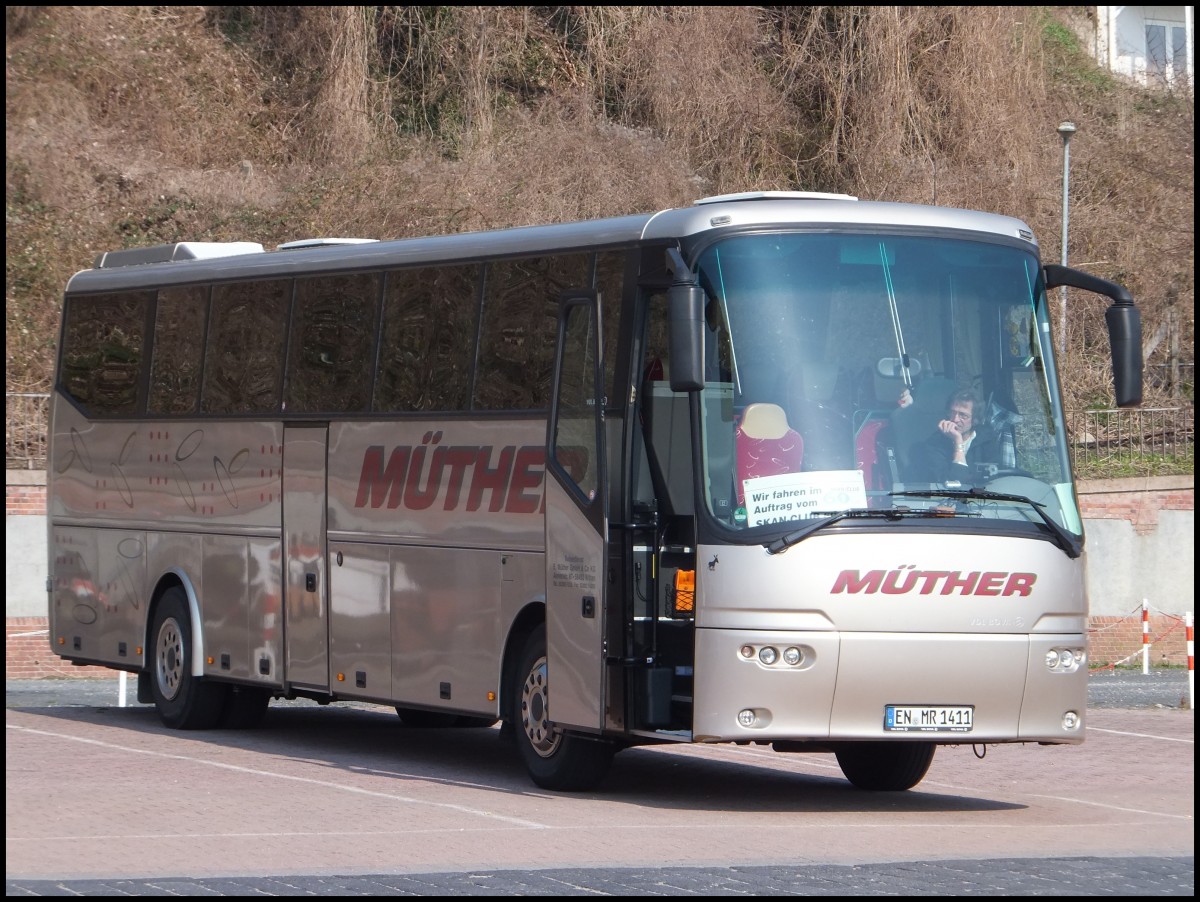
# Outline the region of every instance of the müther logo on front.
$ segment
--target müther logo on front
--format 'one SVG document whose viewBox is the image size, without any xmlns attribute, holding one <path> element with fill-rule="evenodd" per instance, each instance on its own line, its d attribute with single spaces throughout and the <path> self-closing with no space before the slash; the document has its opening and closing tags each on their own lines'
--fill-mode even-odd
<svg viewBox="0 0 1200 902">
<path fill-rule="evenodd" d="M 874 569 L 864 572 L 857 570 L 842 570 L 835 579 L 831 590 L 832 594 L 864 594 L 944 596 L 1030 596 L 1038 574 L 1027 572 L 992 571 L 928 570 L 917 569 L 915 565 L 903 565 L 891 570 Z"/>
</svg>

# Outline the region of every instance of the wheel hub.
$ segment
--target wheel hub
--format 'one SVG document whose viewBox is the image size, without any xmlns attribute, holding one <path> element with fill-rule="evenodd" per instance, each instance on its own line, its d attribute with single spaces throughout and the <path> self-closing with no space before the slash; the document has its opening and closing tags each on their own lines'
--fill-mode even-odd
<svg viewBox="0 0 1200 902">
<path fill-rule="evenodd" d="M 178 624 L 174 618 L 167 618 L 162 625 L 158 634 L 155 674 L 159 690 L 165 699 L 172 700 L 178 692 L 181 684 L 183 659 L 182 634 Z"/>
<path fill-rule="evenodd" d="M 524 682 L 521 698 L 521 719 L 523 728 L 532 748 L 540 757 L 549 757 L 555 753 L 561 741 L 562 734 L 548 718 L 547 660 L 543 655 L 535 662 Z"/>
</svg>

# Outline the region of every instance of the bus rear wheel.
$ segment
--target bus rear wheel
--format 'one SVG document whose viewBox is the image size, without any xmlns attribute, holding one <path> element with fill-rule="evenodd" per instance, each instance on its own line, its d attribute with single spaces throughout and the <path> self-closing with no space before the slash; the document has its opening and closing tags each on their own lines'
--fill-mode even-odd
<svg viewBox="0 0 1200 902">
<path fill-rule="evenodd" d="M 918 784 L 927 772 L 932 762 L 936 747 L 932 742 L 898 742 L 890 743 L 864 742 L 847 744 L 837 748 L 836 755 L 838 763 L 846 778 L 857 788 L 870 791 L 905 791 Z"/>
<path fill-rule="evenodd" d="M 210 729 L 217 726 L 224 711 L 228 686 L 193 676 L 191 671 L 194 648 L 190 616 L 183 589 L 174 587 L 165 592 L 156 609 L 152 629 L 151 692 L 160 717 L 165 725 L 174 729 Z"/>
<path fill-rule="evenodd" d="M 515 737 L 520 755 L 534 783 L 543 788 L 558 791 L 582 791 L 595 788 L 607 773 L 614 751 L 611 743 L 562 730 L 549 719 L 549 692 L 545 625 L 535 628 L 525 642 L 511 689 L 515 710 Z"/>
</svg>

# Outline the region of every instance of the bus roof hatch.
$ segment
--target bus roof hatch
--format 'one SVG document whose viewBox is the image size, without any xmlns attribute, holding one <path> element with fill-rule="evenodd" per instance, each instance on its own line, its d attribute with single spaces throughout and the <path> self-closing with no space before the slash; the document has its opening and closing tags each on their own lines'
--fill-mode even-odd
<svg viewBox="0 0 1200 902">
<path fill-rule="evenodd" d="M 212 259 L 221 257 L 264 252 L 262 244 L 250 242 L 181 242 L 179 243 L 101 253 L 95 258 L 94 269 L 105 269 L 136 265 L 194 260 Z"/>
</svg>

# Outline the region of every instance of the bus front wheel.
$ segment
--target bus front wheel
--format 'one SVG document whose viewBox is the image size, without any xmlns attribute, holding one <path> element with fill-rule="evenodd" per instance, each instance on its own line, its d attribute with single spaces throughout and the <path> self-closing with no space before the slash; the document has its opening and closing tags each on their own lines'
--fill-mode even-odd
<svg viewBox="0 0 1200 902">
<path fill-rule="evenodd" d="M 534 630 L 525 642 L 512 688 L 515 710 L 515 736 L 520 755 L 534 783 L 543 788 L 558 791 L 581 791 L 595 788 L 607 773 L 614 751 L 612 743 L 563 731 L 549 719 L 549 693 L 546 634 L 544 625 Z"/>
<path fill-rule="evenodd" d="M 870 791 L 902 791 L 910 789 L 921 781 L 930 767 L 936 747 L 932 742 L 862 742 L 843 745 L 836 750 L 837 761 L 846 778 L 857 788 Z"/>
<path fill-rule="evenodd" d="M 152 631 L 151 688 L 153 699 L 163 723 L 172 729 L 209 729 L 217 726 L 224 711 L 228 685 L 210 682 L 192 675 L 191 670 L 194 648 L 190 616 L 183 590 L 174 586 L 164 594 L 156 609 Z"/>
</svg>

